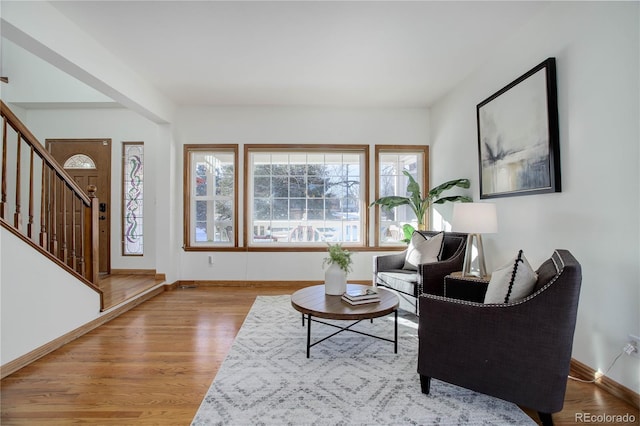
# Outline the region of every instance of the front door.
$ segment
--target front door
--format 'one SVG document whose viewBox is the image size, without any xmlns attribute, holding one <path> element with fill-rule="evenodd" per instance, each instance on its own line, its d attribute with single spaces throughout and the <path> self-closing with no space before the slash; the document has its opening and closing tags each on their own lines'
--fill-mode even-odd
<svg viewBox="0 0 640 426">
<path fill-rule="evenodd" d="M 96 195 L 100 203 L 99 216 L 99 273 L 110 273 L 110 197 L 111 181 L 110 177 L 111 163 L 111 139 L 47 139 L 46 144 L 47 148 L 54 158 L 86 193 L 88 185 L 95 185 L 97 189 Z"/>
</svg>

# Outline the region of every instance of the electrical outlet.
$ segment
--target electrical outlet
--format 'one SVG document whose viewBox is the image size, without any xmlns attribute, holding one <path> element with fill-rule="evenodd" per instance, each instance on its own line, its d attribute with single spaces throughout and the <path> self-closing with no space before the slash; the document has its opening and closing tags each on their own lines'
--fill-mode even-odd
<svg viewBox="0 0 640 426">
<path fill-rule="evenodd" d="M 626 354 L 632 356 L 640 358 L 640 337 L 630 334 L 628 336 L 629 340 L 628 342 L 623 349 Z"/>
</svg>

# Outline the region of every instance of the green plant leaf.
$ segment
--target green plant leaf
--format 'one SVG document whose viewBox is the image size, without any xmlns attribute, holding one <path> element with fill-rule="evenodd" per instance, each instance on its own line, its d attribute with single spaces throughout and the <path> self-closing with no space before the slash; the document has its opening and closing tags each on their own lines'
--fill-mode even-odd
<svg viewBox="0 0 640 426">
<path fill-rule="evenodd" d="M 404 170 L 403 173 L 408 178 L 409 182 L 407 186 L 407 193 L 411 195 L 409 196 L 410 202 L 409 204 L 412 209 L 418 220 L 418 223 L 422 223 L 426 210 L 429 204 L 427 199 L 422 199 L 420 186 L 410 173 Z"/>
<path fill-rule="evenodd" d="M 376 205 L 382 205 L 388 209 L 392 209 L 402 205 L 409 205 L 416 217 L 419 225 L 424 224 L 424 218 L 428 209 L 432 203 L 441 204 L 448 202 L 468 202 L 472 201 L 470 197 L 464 196 L 455 196 L 445 197 L 438 199 L 438 197 L 442 192 L 455 187 L 470 188 L 470 182 L 467 178 L 452 180 L 444 183 L 430 190 L 424 198 L 422 198 L 420 185 L 408 171 L 403 171 L 403 174 L 408 177 L 407 191 L 408 197 L 396 196 L 392 196 L 382 197 L 370 204 L 370 207 Z"/>
<path fill-rule="evenodd" d="M 413 198 L 414 196 L 421 200 L 421 189 L 419 184 L 418 183 L 409 172 L 403 170 L 403 174 L 409 179 L 409 182 L 407 186 L 407 191 Z"/>
<path fill-rule="evenodd" d="M 442 192 L 450 189 L 454 187 L 469 188 L 470 186 L 470 181 L 467 179 L 458 179 L 454 180 L 448 181 L 434 188 L 429 191 L 429 198 L 435 198 L 439 196 Z"/>
<path fill-rule="evenodd" d="M 410 199 L 406 197 L 398 196 L 385 196 L 387 197 L 382 197 L 376 200 L 370 204 L 370 206 L 381 205 L 389 209 L 397 207 L 401 205 L 405 205 L 410 203 Z"/>
<path fill-rule="evenodd" d="M 471 198 L 467 196 L 451 196 L 447 197 L 442 197 L 432 202 L 435 204 L 442 204 L 446 202 L 472 202 L 472 198 Z"/>
<path fill-rule="evenodd" d="M 408 244 L 410 241 L 412 236 L 415 231 L 415 229 L 412 225 L 408 224 L 404 224 L 402 227 L 404 239 L 402 241 Z"/>
<path fill-rule="evenodd" d="M 333 245 L 328 243 L 328 249 L 329 257 L 324 258 L 323 263 L 323 268 L 326 263 L 330 265 L 334 263 L 338 265 L 345 273 L 351 272 L 352 268 L 352 261 L 351 257 L 353 253 L 345 249 L 343 249 L 340 243 L 334 244 Z"/>
</svg>

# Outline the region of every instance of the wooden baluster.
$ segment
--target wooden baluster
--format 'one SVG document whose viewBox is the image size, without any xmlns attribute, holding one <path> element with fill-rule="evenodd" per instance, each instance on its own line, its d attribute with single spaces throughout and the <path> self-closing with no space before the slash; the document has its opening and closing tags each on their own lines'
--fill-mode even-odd
<svg viewBox="0 0 640 426">
<path fill-rule="evenodd" d="M 47 231 L 48 209 L 50 186 L 50 177 L 51 169 L 46 163 L 43 158 L 42 173 L 42 179 L 41 202 L 41 209 L 40 226 L 41 226 L 39 242 L 40 246 L 46 249 L 47 247 Z"/>
<path fill-rule="evenodd" d="M 34 147 L 30 145 L 30 159 L 29 182 L 29 204 L 27 232 L 27 235 L 31 240 L 33 235 L 34 203 L 34 187 L 33 183 L 34 171 Z"/>
<path fill-rule="evenodd" d="M 88 278 L 86 274 L 85 263 L 86 232 L 85 225 L 85 214 L 89 207 L 85 205 L 82 199 L 80 199 L 79 217 L 80 221 L 79 232 L 80 230 L 79 247 L 77 248 L 78 258 L 78 271 L 82 277 Z"/>
<path fill-rule="evenodd" d="M 73 270 L 77 272 L 76 251 L 76 219 L 75 221 L 76 216 L 75 203 L 76 197 L 75 193 L 72 193 L 71 200 L 71 238 L 70 261 L 70 265 Z"/>
<path fill-rule="evenodd" d="M 58 252 L 57 229 L 57 173 L 52 169 L 51 178 L 51 191 L 50 195 L 51 199 L 50 206 L 50 221 L 51 238 L 49 252 L 56 256 Z"/>
<path fill-rule="evenodd" d="M 7 178 L 6 174 L 7 166 L 7 118 L 3 116 L 3 129 L 2 162 L 2 175 L 0 203 L 0 218 L 7 220 L 6 212 L 7 187 Z"/>
<path fill-rule="evenodd" d="M 65 182 L 61 181 L 62 186 L 61 189 L 62 190 L 61 197 L 62 216 L 61 227 L 61 239 L 62 237 L 61 246 L 61 255 L 60 257 L 63 262 L 68 264 L 68 258 L 67 237 L 68 233 L 67 224 L 67 186 Z"/>
<path fill-rule="evenodd" d="M 16 190 L 15 203 L 14 226 L 17 230 L 22 231 L 21 204 L 21 135 L 19 131 L 17 134 L 17 142 L 16 165 Z"/>
<path fill-rule="evenodd" d="M 95 185 L 89 185 L 88 188 L 89 197 L 91 202 L 89 207 L 87 210 L 87 216 L 85 224 L 87 229 L 85 237 L 86 237 L 85 257 L 87 273 L 86 278 L 95 285 L 98 286 L 99 282 L 99 228 L 98 224 L 99 208 L 99 201 L 96 195 L 97 189 Z"/>
</svg>

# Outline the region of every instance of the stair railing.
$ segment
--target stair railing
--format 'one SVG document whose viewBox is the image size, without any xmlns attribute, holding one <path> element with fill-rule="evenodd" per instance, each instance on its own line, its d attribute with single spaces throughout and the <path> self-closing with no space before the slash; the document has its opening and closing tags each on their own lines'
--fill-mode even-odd
<svg viewBox="0 0 640 426">
<path fill-rule="evenodd" d="M 99 231 L 98 227 L 99 205 L 95 186 L 89 185 L 86 194 L 26 127 L 1 100 L 2 148 L 0 209 L 0 223 L 7 229 L 49 257 L 61 266 L 71 272 L 96 291 L 102 293 L 98 286 L 99 259 L 98 242 Z"/>
</svg>

